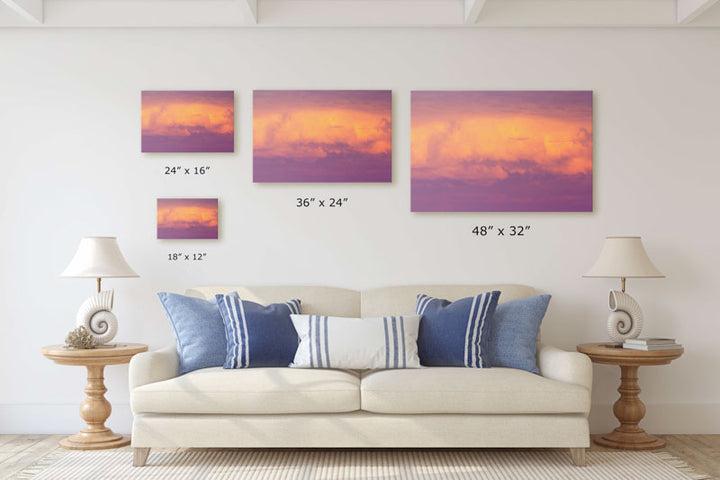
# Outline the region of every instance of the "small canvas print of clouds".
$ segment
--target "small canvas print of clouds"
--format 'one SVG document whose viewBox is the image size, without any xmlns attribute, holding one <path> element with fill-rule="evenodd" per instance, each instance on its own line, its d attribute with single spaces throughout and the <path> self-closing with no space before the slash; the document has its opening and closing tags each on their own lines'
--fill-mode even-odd
<svg viewBox="0 0 720 480">
<path fill-rule="evenodd" d="M 234 91 L 142 91 L 142 152 L 234 152 Z"/>
<path fill-rule="evenodd" d="M 411 209 L 415 212 L 591 212 L 593 208 L 593 95 L 591 91 L 413 91 L 411 96 Z"/>
<path fill-rule="evenodd" d="M 157 239 L 218 239 L 218 199 L 192 199 L 166 198 L 157 200 Z"/>
</svg>

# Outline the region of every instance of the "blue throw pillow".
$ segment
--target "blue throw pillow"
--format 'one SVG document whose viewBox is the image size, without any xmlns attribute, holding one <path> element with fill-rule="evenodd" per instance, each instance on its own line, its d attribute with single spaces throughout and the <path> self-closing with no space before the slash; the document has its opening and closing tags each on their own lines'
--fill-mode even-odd
<svg viewBox="0 0 720 480">
<path fill-rule="evenodd" d="M 540 326 L 549 304 L 551 296 L 546 294 L 528 298 L 511 301 L 498 305 L 490 324 L 487 350 L 490 366 L 515 368 L 524 370 L 534 373 L 539 373 L 536 358 L 536 347 Z"/>
<path fill-rule="evenodd" d="M 171 323 L 176 341 L 180 362 L 179 373 L 183 374 L 198 369 L 223 365 L 225 359 L 226 343 L 224 323 L 216 302 L 172 293 L 160 292 L 158 296 L 165 311 Z"/>
<path fill-rule="evenodd" d="M 500 291 L 493 291 L 451 302 L 421 294 L 417 298 L 416 313 L 422 316 L 419 327 L 418 344 L 418 351 L 421 364 L 425 366 L 452 366 L 482 368 L 489 366 L 485 353 L 487 341 L 488 321 L 492 318 L 500 295 Z"/>
<path fill-rule="evenodd" d="M 226 295 L 215 295 L 224 322 L 227 341 L 227 349 L 223 366 L 227 369 L 262 367 L 288 367 L 292 362 L 299 343 L 298 335 L 291 321 L 290 314 L 300 314 L 300 300 L 291 300 L 285 303 L 273 304 L 266 306 L 240 299 L 237 291 Z"/>
</svg>

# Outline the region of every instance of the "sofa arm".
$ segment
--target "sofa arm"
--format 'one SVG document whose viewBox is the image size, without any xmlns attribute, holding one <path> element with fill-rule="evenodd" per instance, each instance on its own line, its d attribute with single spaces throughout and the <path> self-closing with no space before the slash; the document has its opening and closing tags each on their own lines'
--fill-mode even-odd
<svg viewBox="0 0 720 480">
<path fill-rule="evenodd" d="M 160 350 L 138 354 L 131 359 L 129 367 L 129 380 L 130 390 L 146 384 L 162 381 L 178 376 L 179 366 L 179 359 L 176 346 L 174 344 Z"/>
<path fill-rule="evenodd" d="M 592 387 L 592 363 L 589 357 L 581 353 L 565 351 L 555 347 L 543 344 L 540 344 L 537 353 L 537 358 L 540 375 L 547 378 L 563 382 L 581 385 L 591 391 Z"/>
</svg>

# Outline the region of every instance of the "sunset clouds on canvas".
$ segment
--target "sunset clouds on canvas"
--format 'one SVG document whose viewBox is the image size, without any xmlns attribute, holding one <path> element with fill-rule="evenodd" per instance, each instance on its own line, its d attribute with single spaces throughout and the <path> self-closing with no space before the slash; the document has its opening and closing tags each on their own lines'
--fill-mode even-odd
<svg viewBox="0 0 720 480">
<path fill-rule="evenodd" d="M 142 152 L 234 152 L 234 91 L 142 91 Z"/>
<path fill-rule="evenodd" d="M 218 199 L 183 199 L 170 198 L 157 200 L 157 239 L 218 239 Z"/>
<path fill-rule="evenodd" d="M 441 211 L 498 212 L 592 212 L 593 132 L 593 104 L 591 91 L 416 91 L 411 93 L 412 211 L 421 212 Z"/>
<path fill-rule="evenodd" d="M 253 101 L 253 142 L 254 168 L 253 173 L 255 182 L 390 182 L 392 174 L 392 91 L 360 90 L 327 90 L 323 91 L 255 91 Z"/>
</svg>

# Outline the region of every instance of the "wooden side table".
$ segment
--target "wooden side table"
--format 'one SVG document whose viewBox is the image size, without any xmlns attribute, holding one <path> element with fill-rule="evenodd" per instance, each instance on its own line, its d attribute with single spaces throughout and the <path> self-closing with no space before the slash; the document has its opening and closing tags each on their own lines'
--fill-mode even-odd
<svg viewBox="0 0 720 480">
<path fill-rule="evenodd" d="M 87 384 L 85 388 L 86 397 L 80 407 L 80 415 L 87 425 L 79 433 L 62 440 L 59 445 L 66 448 L 77 450 L 86 450 L 116 448 L 130 444 L 130 438 L 115 433 L 104 424 L 113 409 L 104 395 L 107 390 L 104 384 L 104 369 L 105 365 L 127 364 L 134 355 L 148 350 L 148 345 L 132 343 L 123 344 L 119 343 L 112 347 L 103 347 L 92 349 L 74 349 L 68 348 L 63 345 L 52 345 L 41 348 L 43 355 L 61 365 L 85 366 L 87 370 Z"/>
<path fill-rule="evenodd" d="M 578 345 L 576 350 L 589 356 L 594 363 L 620 366 L 621 372 L 621 384 L 618 390 L 620 397 L 614 405 L 613 411 L 620 424 L 613 432 L 600 436 L 594 440 L 598 444 L 607 447 L 620 449 L 639 450 L 659 449 L 665 446 L 665 441 L 646 433 L 643 429 L 639 427 L 639 423 L 645 415 L 646 409 L 639 397 L 641 390 L 638 383 L 638 370 L 640 366 L 666 365 L 683 355 L 684 349 L 646 351 L 626 349 L 612 344 L 590 343 Z"/>
</svg>

